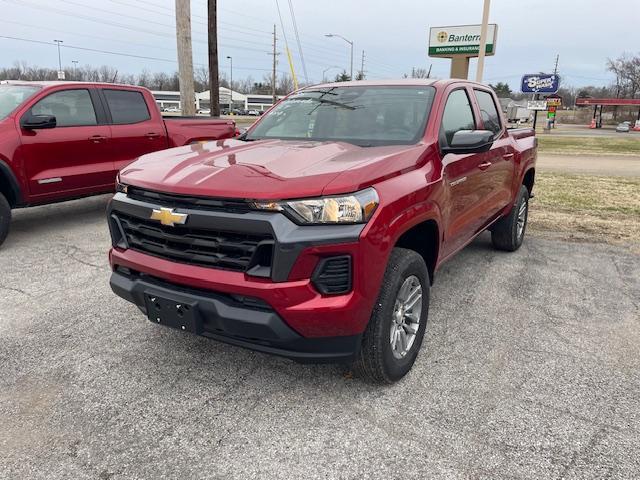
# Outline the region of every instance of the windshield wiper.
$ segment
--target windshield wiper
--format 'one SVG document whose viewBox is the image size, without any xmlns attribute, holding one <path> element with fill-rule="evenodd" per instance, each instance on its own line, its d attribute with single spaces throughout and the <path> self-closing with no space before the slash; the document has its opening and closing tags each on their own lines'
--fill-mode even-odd
<svg viewBox="0 0 640 480">
<path fill-rule="evenodd" d="M 255 141 L 255 139 L 253 138 L 248 138 L 248 132 L 246 131 L 236 138 L 237 140 L 249 142 L 250 141 Z"/>
</svg>

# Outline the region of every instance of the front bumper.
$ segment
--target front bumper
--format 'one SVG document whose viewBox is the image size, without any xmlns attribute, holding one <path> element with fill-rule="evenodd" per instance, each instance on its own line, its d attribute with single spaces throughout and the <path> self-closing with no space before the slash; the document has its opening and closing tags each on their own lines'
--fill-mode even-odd
<svg viewBox="0 0 640 480">
<path fill-rule="evenodd" d="M 112 274 L 110 284 L 113 291 L 121 297 L 135 304 L 143 313 L 148 314 L 145 296 L 169 297 L 185 305 L 192 305 L 196 310 L 199 324 L 198 333 L 208 337 L 234 345 L 289 358 L 301 362 L 326 363 L 339 362 L 348 362 L 354 359 L 358 351 L 361 339 L 361 335 L 313 338 L 302 337 L 287 325 L 274 310 L 264 303 L 256 302 L 245 304 L 232 296 L 177 286 L 148 276 L 135 273 L 127 269 L 120 269 Z"/>
<path fill-rule="evenodd" d="M 380 249 L 362 234 L 363 225 L 339 226 L 298 226 L 279 213 L 256 212 L 240 213 L 198 208 L 175 208 L 176 212 L 189 214 L 188 224 L 201 228 L 217 228 L 240 232 L 269 232 L 274 239 L 272 263 L 268 269 L 261 269 L 258 275 L 252 275 L 250 271 L 235 271 L 185 263 L 142 252 L 123 243 L 114 218 L 119 212 L 138 218 L 149 219 L 156 204 L 131 198 L 123 194 L 116 194 L 109 207 L 109 213 L 113 247 L 110 252 L 110 263 L 115 272 L 114 278 L 118 279 L 118 271 L 123 269 L 167 283 L 171 290 L 193 289 L 211 296 L 244 296 L 258 299 L 268 305 L 282 324 L 300 338 L 314 340 L 311 345 L 336 337 L 355 337 L 360 335 L 366 327 L 378 292 L 380 279 L 384 271 L 384 263 L 371 260 L 380 257 Z M 337 295 L 324 295 L 313 285 L 312 274 L 323 258 L 348 254 L 352 260 L 352 289 L 348 293 Z M 131 294 L 123 294 L 130 289 L 113 288 L 120 296 L 141 306 Z M 231 334 L 224 341 L 238 342 L 235 337 Z M 293 346 L 291 351 L 303 351 L 302 347 Z M 210 336 L 218 335 L 209 331 Z"/>
</svg>

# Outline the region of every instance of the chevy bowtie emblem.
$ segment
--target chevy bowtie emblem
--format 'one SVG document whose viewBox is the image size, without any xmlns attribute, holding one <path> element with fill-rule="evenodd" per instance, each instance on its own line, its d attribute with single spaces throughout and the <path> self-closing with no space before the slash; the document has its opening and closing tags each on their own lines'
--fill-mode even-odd
<svg viewBox="0 0 640 480">
<path fill-rule="evenodd" d="M 158 220 L 162 225 L 169 226 L 181 225 L 185 224 L 188 216 L 187 214 L 175 213 L 173 209 L 167 208 L 160 208 L 159 210 L 155 209 L 153 211 L 150 218 L 153 220 Z"/>
</svg>

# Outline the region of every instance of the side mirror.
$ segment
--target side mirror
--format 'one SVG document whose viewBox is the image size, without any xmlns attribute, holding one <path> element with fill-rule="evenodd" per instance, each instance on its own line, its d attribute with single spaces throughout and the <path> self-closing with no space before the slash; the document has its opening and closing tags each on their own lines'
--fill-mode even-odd
<svg viewBox="0 0 640 480">
<path fill-rule="evenodd" d="M 26 116 L 22 118 L 21 123 L 20 122 L 22 128 L 30 130 L 41 129 L 48 129 L 55 128 L 57 124 L 56 116 L 50 115 L 31 115 L 27 114 Z"/>
<path fill-rule="evenodd" d="M 491 147 L 493 143 L 495 134 L 493 132 L 486 130 L 460 130 L 455 133 L 449 146 L 443 148 L 442 150 L 443 154 L 451 153 L 456 154 L 461 154 L 478 153 L 488 151 Z"/>
</svg>

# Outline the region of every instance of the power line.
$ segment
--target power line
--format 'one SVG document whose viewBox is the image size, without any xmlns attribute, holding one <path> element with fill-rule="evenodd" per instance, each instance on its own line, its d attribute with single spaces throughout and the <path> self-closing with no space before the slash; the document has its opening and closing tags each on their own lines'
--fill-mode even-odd
<svg viewBox="0 0 640 480">
<path fill-rule="evenodd" d="M 45 30 L 58 33 L 63 33 L 68 36 L 76 36 L 108 41 L 110 42 L 123 43 L 131 46 L 132 44 L 130 41 L 118 40 L 119 39 L 79 33 L 75 33 L 65 30 L 56 29 L 23 23 L 4 19 L 0 19 L 0 23 L 7 23 L 21 26 L 22 27 L 31 28 L 41 30 Z M 146 48 L 151 48 L 166 51 L 166 48 L 148 44 L 137 43 L 134 45 Z"/>
<path fill-rule="evenodd" d="M 166 62 L 177 63 L 176 60 L 154 57 L 133 54 L 96 49 L 85 47 L 74 46 L 66 44 L 64 44 L 60 47 L 78 50 L 87 51 L 106 54 L 123 56 L 135 58 Z M 17 37 L 0 35 L 0 38 L 39 44 L 49 45 L 51 46 L 56 44 L 52 42 Z"/>
<path fill-rule="evenodd" d="M 102 24 L 106 24 L 120 28 L 129 30 L 173 39 L 173 35 L 161 32 L 148 30 L 104 19 L 66 10 L 58 9 L 46 6 L 37 6 L 32 3 L 23 1 L 18 3 L 14 0 L 0 0 L 2 1 L 14 3 L 33 8 L 37 8 L 51 11 L 57 14 Z M 326 54 L 322 48 L 311 47 L 307 47 L 322 53 L 317 53 L 310 56 L 320 61 L 314 63 L 323 66 L 328 62 L 334 61 L 335 56 L 335 52 L 330 50 Z M 239 42 L 257 45 L 261 45 L 264 43 L 247 40 L 220 36 L 222 39 L 233 42 Z M 97 9 L 105 13 L 127 17 L 137 21 L 147 21 L 140 17 L 129 15 L 123 15 L 119 13 L 104 9 Z M 219 45 L 227 48 L 237 48 L 242 50 L 255 51 L 267 51 L 254 48 L 225 44 L 222 43 Z M 64 2 L 74 5 L 90 8 L 90 6 L 79 3 L 72 0 L 61 0 Z M 152 23 L 168 28 L 174 29 L 172 25 L 152 21 Z M 206 44 L 206 41 L 193 38 L 194 43 Z M 159 13 L 163 15 L 171 15 L 161 12 Z M 305 45 L 302 41 L 300 45 Z M 243 31 L 239 33 L 245 34 Z"/>
<path fill-rule="evenodd" d="M 303 53 L 298 30 L 297 25 L 296 19 L 293 7 L 292 0 L 288 0 L 288 2 L 296 39 L 298 47 L 300 59 L 302 64 L 304 74 L 306 83 L 309 83 L 307 71 L 306 66 L 304 59 Z"/>
<path fill-rule="evenodd" d="M 56 14 L 110 26 L 135 32 L 173 39 L 175 35 L 156 30 L 146 29 L 106 19 L 43 5 L 36 5 L 30 1 L 0 0 L 5 2 L 51 12 Z M 309 37 L 298 33 L 299 42 L 297 52 L 304 62 L 303 67 L 306 71 L 306 63 L 325 67 L 327 63 L 335 63 L 336 51 L 301 40 L 302 37 Z M 239 46 L 238 43 L 258 46 L 267 44 L 261 42 L 238 38 L 221 36 L 226 41 L 232 43 L 220 43 L 221 47 L 250 52 L 266 52 L 267 48 L 253 48 L 249 46 Z M 368 54 L 367 59 L 370 73 L 378 70 L 388 72 L 387 76 L 391 75 L 396 76 L 399 68 L 383 63 Z M 127 17 L 140 22 L 150 23 L 149 20 L 133 15 L 127 15 L 101 8 L 102 12 L 123 17 Z M 223 22 L 238 27 L 237 31 L 242 35 L 251 35 L 246 30 L 252 30 L 261 35 L 270 35 L 261 30 L 244 27 L 228 22 Z M 174 9 L 146 0 L 138 0 L 138 1 L 170 12 Z M 96 9 L 90 6 L 71 0 L 62 0 L 67 4 Z M 109 0 L 114 3 L 136 7 L 122 0 Z M 160 26 L 173 29 L 173 25 L 166 24 L 161 22 L 152 22 Z M 105 40 L 111 40 L 104 37 L 92 36 L 83 34 L 76 35 Z M 143 44 L 137 44 L 145 48 L 160 48 L 154 45 Z M 206 41 L 194 38 L 194 43 L 206 45 Z M 302 56 L 302 48 L 315 52 Z M 151 11 L 163 15 L 170 15 L 170 13 Z M 139 58 L 145 58 L 145 55 L 138 55 Z M 313 59 L 308 61 L 304 56 Z M 34 28 L 47 28 L 47 27 L 32 27 Z M 266 71 L 268 69 L 254 69 Z M 149 57 L 150 60 L 157 57 Z M 307 73 L 304 77 L 308 79 Z M 258 19 L 258 17 L 248 17 Z M 226 28 L 230 32 L 232 29 Z M 232 10 L 220 9 L 226 11 Z"/>
<path fill-rule="evenodd" d="M 142 32 L 154 35 L 173 39 L 175 35 L 160 32 L 153 30 L 148 30 L 141 28 L 104 19 L 69 11 L 46 6 L 36 5 L 32 3 L 24 1 L 17 2 L 16 0 L 0 0 L 6 2 L 52 12 L 58 14 L 101 24 L 105 24 L 137 32 Z M 127 17 L 143 23 L 152 23 L 172 29 L 174 28 L 174 25 L 160 23 L 146 20 L 139 17 L 121 14 L 103 9 L 98 9 L 94 8 L 92 9 L 123 17 Z M 59 0 L 67 3 L 84 6 L 70 0 Z M 204 35 L 207 33 L 201 32 L 195 32 Z M 197 42 L 207 44 L 203 41 Z"/>
<path fill-rule="evenodd" d="M 145 33 L 166 38 L 172 39 L 176 36 L 167 33 L 163 33 L 155 31 L 143 29 L 120 23 L 67 11 L 45 6 L 34 5 L 24 1 L 20 2 L 16 2 L 15 0 L 0 0 L 6 2 L 38 9 L 49 11 L 61 15 L 102 24 L 110 25 L 115 27 L 140 33 Z M 240 50 L 244 50 L 261 52 L 265 52 L 268 50 L 246 47 L 241 47 L 234 45 L 224 44 L 220 43 L 219 45 L 229 48 L 236 48 Z M 193 39 L 193 41 L 197 43 L 206 45 L 207 41 Z"/>
<path fill-rule="evenodd" d="M 129 47 L 134 46 L 138 47 L 159 49 L 166 51 L 167 47 L 160 47 L 157 45 L 153 45 L 141 43 L 133 43 L 129 41 L 118 40 L 118 39 L 72 32 L 65 30 L 54 29 L 46 27 L 7 20 L 0 19 L 0 23 L 14 24 L 26 28 L 36 29 L 39 31 L 45 30 L 58 33 L 64 33 L 68 36 L 74 36 L 90 38 L 112 42 L 127 44 Z M 247 59 L 249 58 L 238 58 L 238 60 L 249 62 L 257 61 L 255 58 Z M 248 70 L 268 70 L 270 69 L 265 69 L 245 68 Z M 197 57 L 201 55 L 196 55 Z"/>
<path fill-rule="evenodd" d="M 172 8 L 163 6 L 152 2 L 139 0 L 134 3 L 129 3 L 122 0 L 109 0 L 110 2 L 135 8 L 154 13 L 158 15 L 173 16 L 175 10 Z M 238 29 L 239 33 L 246 33 L 240 30 L 244 30 L 253 35 L 258 34 L 269 37 L 270 33 L 264 30 L 247 27 L 240 25 L 222 21 L 219 20 L 217 23 L 231 26 Z M 154 11 L 146 7 L 138 5 L 140 3 L 146 4 L 166 10 L 171 13 L 167 13 Z M 200 18 L 206 20 L 206 17 L 201 15 L 192 15 L 193 18 Z M 200 24 L 206 26 L 208 24 L 204 21 L 200 22 L 194 21 L 192 23 Z M 84 5 L 88 8 L 94 8 L 89 5 Z M 233 29 L 229 29 L 227 30 L 234 31 Z"/>
<path fill-rule="evenodd" d="M 176 64 L 177 60 L 133 54 L 85 47 L 76 46 L 67 44 L 61 44 L 61 48 L 67 48 L 75 50 L 85 51 L 112 55 L 157 61 L 166 62 Z M 12 36 L 0 35 L 0 38 L 50 46 L 56 45 L 54 42 L 31 39 Z M 271 71 L 271 69 L 266 69 L 246 67 L 247 68 L 236 68 L 237 70 L 258 71 Z M 198 63 L 193 64 L 200 66 L 205 66 L 204 64 Z M 285 72 L 279 71 L 280 74 Z"/>
<path fill-rule="evenodd" d="M 285 48 L 286 48 L 292 75 L 294 84 L 294 89 L 297 89 L 297 82 L 294 71 L 292 62 L 291 60 L 290 51 L 286 34 L 284 30 L 284 25 L 282 17 L 279 6 L 278 0 L 275 0 L 276 5 L 282 29 L 285 42 Z"/>
</svg>

